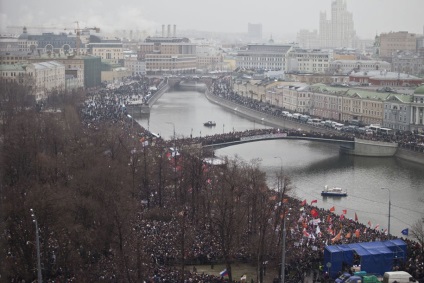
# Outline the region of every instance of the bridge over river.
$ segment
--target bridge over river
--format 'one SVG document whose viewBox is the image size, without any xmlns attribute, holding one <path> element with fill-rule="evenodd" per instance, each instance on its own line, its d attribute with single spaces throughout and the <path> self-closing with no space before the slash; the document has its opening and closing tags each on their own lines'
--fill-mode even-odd
<svg viewBox="0 0 424 283">
<path fill-rule="evenodd" d="M 226 141 L 222 142 L 219 138 L 215 143 L 214 140 L 211 144 L 203 145 L 203 148 L 217 149 L 244 143 L 255 142 L 259 141 L 280 139 L 295 140 L 306 140 L 310 141 L 321 142 L 340 145 L 341 147 L 354 150 L 355 141 L 351 140 L 347 140 L 339 139 L 339 137 L 330 138 L 326 137 L 322 138 L 323 137 L 317 137 L 307 136 L 306 134 L 296 135 L 289 134 L 285 132 L 279 133 L 273 133 L 241 137 L 237 140 Z"/>
</svg>

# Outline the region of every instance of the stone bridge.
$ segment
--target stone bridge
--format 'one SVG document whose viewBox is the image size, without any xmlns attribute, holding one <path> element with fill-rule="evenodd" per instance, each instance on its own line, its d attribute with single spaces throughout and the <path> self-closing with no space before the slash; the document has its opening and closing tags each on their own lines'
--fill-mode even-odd
<svg viewBox="0 0 424 283">
<path fill-rule="evenodd" d="M 289 134 L 282 132 L 284 133 L 256 135 L 254 136 L 241 137 L 240 140 L 226 142 L 212 143 L 214 144 L 204 145 L 203 148 L 217 149 L 230 146 L 251 142 L 255 142 L 259 141 L 280 139 L 293 140 L 306 140 L 318 142 L 322 142 L 332 144 L 336 144 L 348 149 L 354 149 L 355 141 L 343 140 L 337 138 L 337 137 L 333 139 L 329 138 L 325 138 L 313 137 L 305 135 L 296 136 L 292 135 L 287 135 Z"/>
<path fill-rule="evenodd" d="M 396 154 L 398 147 L 397 143 L 386 142 L 365 140 L 356 138 L 353 140 L 344 140 L 340 139 L 336 136 L 333 138 L 324 138 L 309 136 L 306 133 L 298 136 L 290 135 L 284 133 L 258 135 L 245 137 L 241 137 L 239 140 L 224 142 L 218 142 L 203 146 L 203 148 L 216 149 L 240 144 L 244 143 L 278 139 L 295 140 L 305 140 L 317 142 L 321 142 L 331 144 L 336 144 L 340 146 L 340 153 L 359 156 L 380 157 L 390 157 Z"/>
</svg>

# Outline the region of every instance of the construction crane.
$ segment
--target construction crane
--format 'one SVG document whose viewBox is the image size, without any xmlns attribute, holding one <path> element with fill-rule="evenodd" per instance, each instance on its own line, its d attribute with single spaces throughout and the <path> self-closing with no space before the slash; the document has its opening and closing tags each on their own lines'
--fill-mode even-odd
<svg viewBox="0 0 424 283">
<path fill-rule="evenodd" d="M 100 31 L 100 28 L 96 27 L 90 27 L 80 28 L 79 26 L 79 22 L 77 21 L 75 21 L 76 27 L 73 29 L 76 35 L 76 55 L 79 55 L 80 46 L 81 42 L 80 35 L 81 37 L 81 32 L 87 30 L 93 30 L 97 33 L 101 32 Z M 66 28 L 65 29 L 66 31 Z"/>
</svg>

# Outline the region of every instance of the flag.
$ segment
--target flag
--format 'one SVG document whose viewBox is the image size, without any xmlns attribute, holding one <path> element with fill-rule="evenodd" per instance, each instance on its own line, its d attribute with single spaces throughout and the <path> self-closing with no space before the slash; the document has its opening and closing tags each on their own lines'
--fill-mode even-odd
<svg viewBox="0 0 424 283">
<path fill-rule="evenodd" d="M 221 277 L 228 276 L 228 272 L 227 269 L 224 269 L 224 270 L 220 272 L 220 275 Z"/>
<path fill-rule="evenodd" d="M 371 221 L 368 221 L 368 225 L 371 229 L 372 225 Z"/>
<path fill-rule="evenodd" d="M 347 214 L 347 210 L 342 210 L 343 215 L 344 214 Z"/>
<path fill-rule="evenodd" d="M 317 203 L 317 200 L 316 199 L 311 201 L 311 206 L 313 203 Z"/>
<path fill-rule="evenodd" d="M 358 229 L 356 229 L 355 234 L 356 238 L 359 238 L 360 236 L 360 230 Z"/>
<path fill-rule="evenodd" d="M 332 221 L 332 219 L 330 215 L 328 215 L 327 218 L 326 222 L 331 223 Z"/>
<path fill-rule="evenodd" d="M 311 210 L 311 215 L 315 218 L 317 218 L 319 215 L 318 211 L 314 209 Z"/>
<path fill-rule="evenodd" d="M 345 218 L 344 214 L 341 214 L 340 216 L 340 220 L 343 220 Z"/>
<path fill-rule="evenodd" d="M 332 212 L 336 211 L 335 210 L 335 207 L 333 207 L 335 206 L 331 207 L 329 211 Z"/>
<path fill-rule="evenodd" d="M 379 224 L 377 224 L 374 229 L 377 230 L 379 229 Z"/>
<path fill-rule="evenodd" d="M 404 235 L 408 236 L 409 233 L 409 229 L 407 228 L 404 229 L 400 232 Z"/>
<path fill-rule="evenodd" d="M 308 237 L 308 239 L 310 235 L 306 230 L 306 228 L 304 228 L 303 231 L 303 236 Z"/>
<path fill-rule="evenodd" d="M 341 238 L 341 234 L 342 230 L 340 230 L 340 231 L 335 237 L 331 239 L 332 243 L 333 243 L 340 240 Z"/>
<path fill-rule="evenodd" d="M 355 211 L 355 221 L 358 222 L 358 217 Z"/>
<path fill-rule="evenodd" d="M 351 232 L 349 232 L 349 233 L 345 235 L 345 238 L 349 239 L 350 237 L 351 239 Z"/>
<path fill-rule="evenodd" d="M 317 225 L 316 232 L 317 236 L 318 235 L 321 233 L 319 225 Z"/>
<path fill-rule="evenodd" d="M 302 200 L 301 206 L 305 206 L 307 202 L 306 199 L 303 201 Z"/>
<path fill-rule="evenodd" d="M 288 203 L 288 198 L 283 198 L 283 202 L 282 200 L 283 203 Z"/>
</svg>

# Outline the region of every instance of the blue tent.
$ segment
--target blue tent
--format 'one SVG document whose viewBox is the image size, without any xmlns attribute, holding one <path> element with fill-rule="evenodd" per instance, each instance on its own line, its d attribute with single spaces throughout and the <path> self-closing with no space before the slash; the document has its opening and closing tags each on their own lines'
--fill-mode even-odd
<svg viewBox="0 0 424 283">
<path fill-rule="evenodd" d="M 355 254 L 359 256 L 360 260 L 361 270 L 367 271 L 369 273 L 383 275 L 384 272 L 392 270 L 393 264 L 397 264 L 397 261 L 406 261 L 406 244 L 399 239 L 381 242 L 372 242 L 356 243 L 341 245 L 326 246 L 324 252 L 324 267 L 332 278 L 336 278 L 339 271 L 342 271 L 343 265 L 344 263 L 348 266 L 353 266 L 354 262 Z"/>
</svg>

